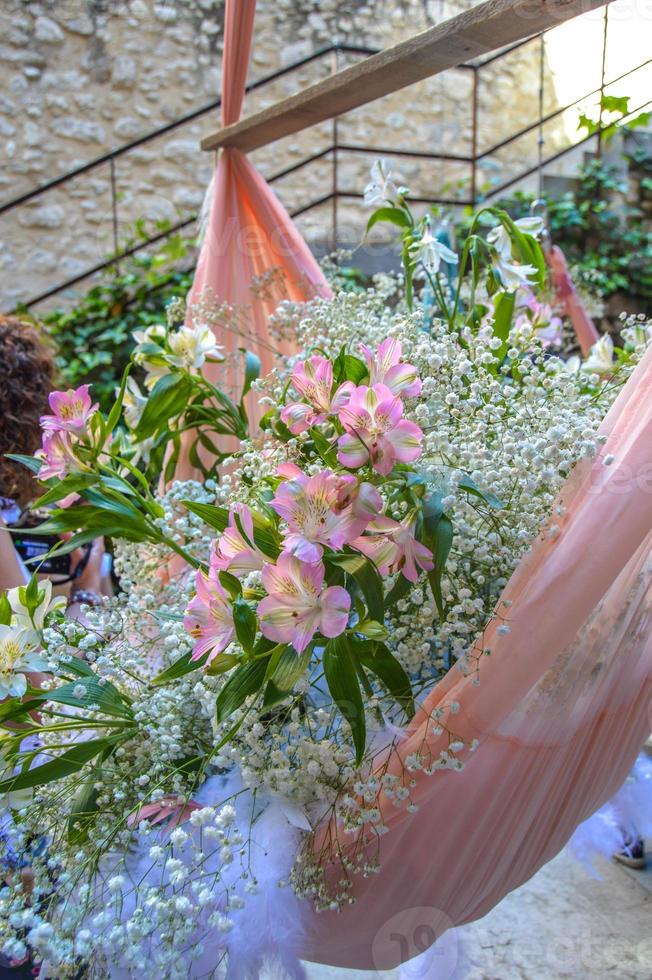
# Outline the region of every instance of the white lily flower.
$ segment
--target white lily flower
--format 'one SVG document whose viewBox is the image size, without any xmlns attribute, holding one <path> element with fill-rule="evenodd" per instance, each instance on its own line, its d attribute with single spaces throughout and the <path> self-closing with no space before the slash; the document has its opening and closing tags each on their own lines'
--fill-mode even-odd
<svg viewBox="0 0 652 980">
<path fill-rule="evenodd" d="M 167 355 L 168 362 L 185 370 L 199 369 L 205 362 L 209 358 L 213 360 L 224 360 L 220 347 L 216 342 L 213 332 L 207 323 L 201 323 L 191 326 L 185 325 L 167 337 L 171 355 Z"/>
<path fill-rule="evenodd" d="M 398 189 L 391 179 L 391 163 L 385 159 L 377 159 L 371 167 L 371 181 L 365 186 L 363 203 L 368 206 L 379 205 L 394 203 L 399 194 Z"/>
<path fill-rule="evenodd" d="M 495 264 L 495 268 L 505 289 L 510 292 L 515 291 L 520 288 L 532 286 L 535 281 L 534 277 L 539 273 L 536 267 L 511 261 L 504 259 L 499 255 Z"/>
<path fill-rule="evenodd" d="M 52 582 L 48 578 L 38 582 L 38 587 L 40 599 L 39 603 L 30 616 L 25 601 L 25 592 L 26 586 L 21 586 L 8 590 L 7 595 L 13 614 L 12 625 L 33 634 L 31 641 L 34 645 L 40 642 L 39 631 L 43 630 L 47 616 L 58 609 L 65 609 L 67 602 L 64 596 L 52 597 Z"/>
<path fill-rule="evenodd" d="M 582 370 L 588 372 L 600 375 L 609 374 L 613 372 L 614 368 L 614 347 L 612 338 L 609 334 L 605 334 L 591 347 L 587 356 L 582 365 Z"/>
<path fill-rule="evenodd" d="M 150 392 L 160 378 L 171 373 L 169 366 L 165 363 L 161 364 L 146 360 L 137 361 L 143 368 L 146 372 L 144 383 L 146 387 Z"/>
<path fill-rule="evenodd" d="M 487 233 L 487 242 L 495 248 L 502 260 L 509 260 L 512 256 L 512 242 L 508 232 L 502 223 L 501 223 Z M 517 219 L 514 223 L 519 230 L 536 238 L 543 231 L 544 223 L 542 217 L 532 216 Z"/>
<path fill-rule="evenodd" d="M 132 335 L 137 344 L 140 345 L 147 343 L 153 343 L 161 345 L 164 341 L 167 334 L 167 330 L 165 326 L 161 324 L 149 325 L 144 331 L 134 331 Z"/>
<path fill-rule="evenodd" d="M 133 439 L 128 442 L 133 454 L 129 456 L 129 460 L 132 466 L 136 466 L 142 460 L 147 466 L 150 460 L 151 452 L 157 439 L 153 436 L 146 439 Z M 129 471 L 125 466 L 121 474 L 127 476 Z"/>
<path fill-rule="evenodd" d="M 571 355 L 566 361 L 562 361 L 564 371 L 570 374 L 576 375 L 581 369 L 582 365 L 581 358 L 577 355 Z"/>
<path fill-rule="evenodd" d="M 427 226 L 420 240 L 410 245 L 409 249 L 416 261 L 420 261 L 430 274 L 436 274 L 442 262 L 453 264 L 458 262 L 458 255 L 436 238 Z"/>
<path fill-rule="evenodd" d="M 42 669 L 43 663 L 33 644 L 33 633 L 23 628 L 0 624 L 0 700 L 9 697 L 23 697 L 27 688 L 27 680 L 24 671 L 36 671 Z"/>
<path fill-rule="evenodd" d="M 142 416 L 147 400 L 147 396 L 143 395 L 137 382 L 132 377 L 128 377 L 123 400 L 123 411 L 125 422 L 130 429 L 136 428 Z"/>
<path fill-rule="evenodd" d="M 148 390 L 152 389 L 160 377 L 170 373 L 169 365 L 165 363 L 164 356 L 165 352 L 162 348 L 160 357 L 150 354 L 140 352 L 138 348 L 146 344 L 153 344 L 163 348 L 167 334 L 167 328 L 159 323 L 148 327 L 143 331 L 134 331 L 132 335 L 138 346 L 134 353 L 134 361 L 146 371 L 145 385 Z"/>
</svg>

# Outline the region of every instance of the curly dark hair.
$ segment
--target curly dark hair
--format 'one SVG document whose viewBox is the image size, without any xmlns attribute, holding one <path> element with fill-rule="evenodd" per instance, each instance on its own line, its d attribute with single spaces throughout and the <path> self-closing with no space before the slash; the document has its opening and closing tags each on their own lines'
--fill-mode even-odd
<svg viewBox="0 0 652 980">
<path fill-rule="evenodd" d="M 48 412 L 48 395 L 54 386 L 55 370 L 53 352 L 48 342 L 40 333 L 35 324 L 16 315 L 0 315 L 0 496 L 11 498 L 23 506 L 34 498 L 37 488 L 31 472 L 25 467 L 4 457 L 8 453 L 33 454 L 41 444 L 40 416 Z"/>
</svg>

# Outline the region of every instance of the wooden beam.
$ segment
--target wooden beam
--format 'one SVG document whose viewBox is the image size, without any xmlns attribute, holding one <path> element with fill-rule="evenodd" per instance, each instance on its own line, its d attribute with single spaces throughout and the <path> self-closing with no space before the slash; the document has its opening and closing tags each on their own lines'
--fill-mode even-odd
<svg viewBox="0 0 652 980">
<path fill-rule="evenodd" d="M 604 5 L 608 0 L 488 0 L 438 25 L 328 77 L 269 107 L 203 138 L 200 145 L 204 151 L 223 147 L 236 147 L 243 151 L 250 151 L 342 114 L 419 81 L 552 27 L 587 11 Z"/>
</svg>

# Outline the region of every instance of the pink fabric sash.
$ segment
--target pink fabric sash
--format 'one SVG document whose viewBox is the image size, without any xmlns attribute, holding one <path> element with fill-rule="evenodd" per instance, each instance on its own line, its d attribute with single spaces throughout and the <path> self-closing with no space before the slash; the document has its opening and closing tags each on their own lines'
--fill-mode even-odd
<svg viewBox="0 0 652 980">
<path fill-rule="evenodd" d="M 550 269 L 557 302 L 562 311 L 571 321 L 583 356 L 587 355 L 590 349 L 600 338 L 598 331 L 582 304 L 570 275 L 564 253 L 556 244 L 546 254 L 547 261 Z"/>
<path fill-rule="evenodd" d="M 290 353 L 286 344 L 277 342 L 269 330 L 268 317 L 283 298 L 302 301 L 317 295 L 330 296 L 330 289 L 318 265 L 288 214 L 267 183 L 240 150 L 226 148 L 220 152 L 214 179 L 208 223 L 189 300 L 190 305 L 201 300 L 228 304 L 236 309 L 234 317 L 224 319 L 214 330 L 227 355 L 244 346 L 261 357 L 262 375 L 273 368 L 276 353 Z M 225 127 L 239 119 L 243 100 L 254 24 L 255 0 L 227 0 L 222 83 L 222 123 Z M 225 366 L 211 365 L 208 375 L 230 395 L 238 394 L 242 376 L 241 358 L 236 355 Z"/>
<path fill-rule="evenodd" d="M 578 465 L 557 502 L 565 511 L 554 519 L 559 532 L 540 536 L 507 585 L 495 619 L 474 650 L 492 649 L 480 662 L 479 684 L 453 669 L 430 694 L 402 740 L 377 771 L 399 775 L 419 811 L 411 814 L 381 793 L 378 802 L 390 832 L 368 844 L 367 852 L 381 863 L 380 875 L 354 877 L 352 893 L 357 902 L 342 913 L 316 914 L 306 958 L 349 968 L 388 968 L 419 951 L 411 939 L 426 927 L 438 935 L 450 927 L 483 916 L 513 888 L 523 883 L 563 847 L 577 826 L 612 796 L 624 780 L 652 726 L 652 356 L 651 347 L 618 398 L 601 427 L 608 440 L 598 459 Z M 461 771 L 406 772 L 406 759 L 417 752 L 427 761 L 449 747 L 449 734 L 434 734 L 432 716 L 437 708 L 444 712 L 440 724 L 463 739 L 480 741 L 476 752 L 460 751 L 465 768 Z M 343 875 L 339 855 L 328 868 L 333 882 Z M 339 831 L 339 844 L 349 854 L 354 844 Z M 330 823 L 318 844 L 338 830 Z M 609 467 L 602 460 L 608 452 L 616 457 Z"/>
</svg>

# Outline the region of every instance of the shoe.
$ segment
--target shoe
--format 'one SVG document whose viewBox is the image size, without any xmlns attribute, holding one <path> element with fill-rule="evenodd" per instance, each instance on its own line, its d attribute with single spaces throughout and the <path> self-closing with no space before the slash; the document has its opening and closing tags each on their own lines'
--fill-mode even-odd
<svg viewBox="0 0 652 980">
<path fill-rule="evenodd" d="M 637 870 L 642 870 L 646 868 L 646 859 L 644 843 L 641 838 L 635 838 L 631 839 L 626 839 L 622 849 L 613 855 L 613 859 L 627 867 Z"/>
</svg>

